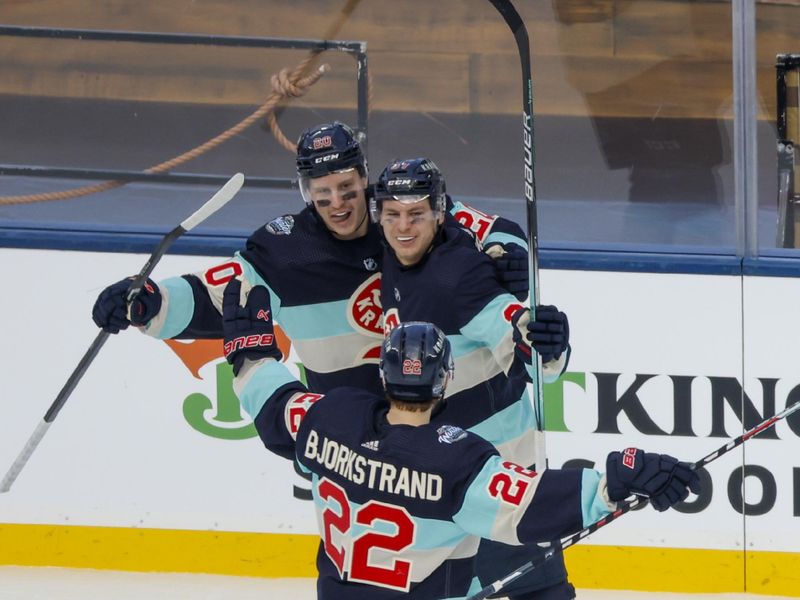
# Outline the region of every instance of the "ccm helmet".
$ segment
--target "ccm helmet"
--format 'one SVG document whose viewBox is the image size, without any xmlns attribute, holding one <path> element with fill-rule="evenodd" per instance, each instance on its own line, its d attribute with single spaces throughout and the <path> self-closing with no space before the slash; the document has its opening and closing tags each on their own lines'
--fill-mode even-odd
<svg viewBox="0 0 800 600">
<path fill-rule="evenodd" d="M 443 397 L 448 380 L 452 376 L 454 368 L 450 343 L 444 333 L 432 323 L 411 321 L 399 325 L 392 330 L 382 345 L 380 363 L 381 376 L 387 395 L 393 399 L 411 403 L 424 403 Z"/>
<path fill-rule="evenodd" d="M 296 168 L 302 194 L 305 201 L 311 204 L 311 199 L 308 193 L 308 183 L 310 179 L 316 178 L 357 168 L 360 177 L 367 177 L 367 169 L 366 160 L 355 134 L 351 128 L 340 122 L 336 121 L 308 129 L 300 135 L 297 145 Z"/>
<path fill-rule="evenodd" d="M 412 204 L 427 199 L 432 210 L 437 214 L 443 213 L 446 205 L 446 189 L 444 177 L 434 162 L 426 158 L 412 158 L 414 159 L 394 160 L 385 168 L 372 188 L 370 204 L 370 211 L 373 222 L 379 222 L 383 200 L 396 200 L 405 204 Z"/>
</svg>

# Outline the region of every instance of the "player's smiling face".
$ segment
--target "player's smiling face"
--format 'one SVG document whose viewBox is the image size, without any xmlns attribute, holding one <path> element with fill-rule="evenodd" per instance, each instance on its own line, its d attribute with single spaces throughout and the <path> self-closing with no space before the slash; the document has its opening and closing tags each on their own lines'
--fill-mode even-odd
<svg viewBox="0 0 800 600">
<path fill-rule="evenodd" d="M 385 238 L 394 251 L 399 262 L 405 266 L 411 266 L 420 261 L 430 248 L 439 226 L 443 221 L 443 215 L 438 215 L 432 210 L 427 196 L 418 201 L 410 203 L 393 200 L 383 200 L 380 216 L 380 222 Z"/>
<path fill-rule="evenodd" d="M 361 177 L 358 170 L 354 168 L 346 171 L 338 172 L 310 180 L 309 185 L 309 194 L 318 214 L 328 229 L 336 237 L 343 240 L 355 239 L 365 235 L 368 227 L 367 204 L 365 196 L 366 178 Z"/>
</svg>

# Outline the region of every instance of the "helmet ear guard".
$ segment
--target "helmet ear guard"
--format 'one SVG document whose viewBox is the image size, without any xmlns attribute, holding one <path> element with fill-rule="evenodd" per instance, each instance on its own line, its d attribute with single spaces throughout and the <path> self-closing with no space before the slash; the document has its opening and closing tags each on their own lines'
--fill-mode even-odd
<svg viewBox="0 0 800 600">
<path fill-rule="evenodd" d="M 412 321 L 400 324 L 389 333 L 381 348 L 380 371 L 382 380 L 386 393 L 391 399 L 409 403 L 426 403 L 443 397 L 448 381 L 453 375 L 454 367 L 450 342 L 442 331 L 432 323 Z"/>
</svg>

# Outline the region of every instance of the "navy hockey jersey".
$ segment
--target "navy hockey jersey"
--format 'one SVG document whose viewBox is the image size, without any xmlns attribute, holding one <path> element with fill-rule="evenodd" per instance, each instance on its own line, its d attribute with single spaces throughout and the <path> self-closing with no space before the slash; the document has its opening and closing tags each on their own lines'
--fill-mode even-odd
<svg viewBox="0 0 800 600">
<path fill-rule="evenodd" d="M 429 600 L 462 598 L 478 590 L 473 581 L 473 559 L 482 536 L 513 545 L 555 539 L 579 530 L 615 508 L 606 498 L 604 476 L 593 470 L 547 470 L 538 474 L 501 458 L 488 442 L 455 426 L 440 423 L 421 426 L 390 425 L 387 420 L 388 403 L 379 396 L 353 388 L 336 388 L 324 396 L 309 393 L 297 384 L 288 384 L 267 397 L 256 376 L 271 358 L 248 364 L 237 377 L 236 390 L 249 408 L 263 443 L 272 451 L 297 461 L 312 477 L 314 503 L 321 539 L 317 559 L 319 600 Z"/>
<path fill-rule="evenodd" d="M 523 305 L 500 286 L 495 277 L 491 259 L 482 253 L 475 252 L 475 240 L 448 218 L 437 236 L 434 247 L 416 266 L 402 267 L 389 247 L 385 250 L 381 295 L 386 329 L 390 329 L 403 321 L 425 321 L 434 323 L 447 335 L 452 347 L 455 365 L 454 377 L 446 390 L 447 406 L 437 419 L 474 432 L 496 446 L 503 457 L 523 465 L 535 464 L 536 454 L 537 419 L 526 389 L 527 382 L 536 374 L 515 358 L 511 317 Z M 566 355 L 545 366 L 545 381 L 556 380 L 565 365 Z"/>
<path fill-rule="evenodd" d="M 286 215 L 273 220 L 252 234 L 243 252 L 205 271 L 159 281 L 163 299 L 161 311 L 144 329 L 146 334 L 162 339 L 174 338 L 193 339 L 222 337 L 221 315 L 222 295 L 226 284 L 234 276 L 243 276 L 243 288 L 263 284 L 269 291 L 273 318 L 289 337 L 304 367 L 309 388 L 321 393 L 337 386 L 347 385 L 373 391 L 379 391 L 378 361 L 383 334 L 380 289 L 382 245 L 377 225 L 371 224 L 365 237 L 342 242 L 331 235 L 309 207 L 294 215 Z M 486 243 L 515 243 L 525 247 L 520 226 L 499 217 L 487 215 L 459 202 L 448 201 L 449 210 L 464 226 L 476 231 Z M 283 363 L 275 363 L 264 378 L 271 378 L 275 389 L 294 378 Z"/>
</svg>

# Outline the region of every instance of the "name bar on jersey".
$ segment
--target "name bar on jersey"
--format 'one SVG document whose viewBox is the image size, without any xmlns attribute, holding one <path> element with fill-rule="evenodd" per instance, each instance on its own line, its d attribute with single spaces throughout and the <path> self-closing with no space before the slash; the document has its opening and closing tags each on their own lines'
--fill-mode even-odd
<svg viewBox="0 0 800 600">
<path fill-rule="evenodd" d="M 320 435 L 313 428 L 309 433 L 304 451 L 304 457 L 315 461 L 327 469 L 336 473 L 357 485 L 365 485 L 369 488 L 377 491 L 430 501 L 439 501 L 442 496 L 442 479 L 440 475 L 416 470 L 405 467 L 398 468 L 393 465 L 374 459 L 369 459 L 348 447 L 324 436 L 320 445 Z"/>
</svg>

